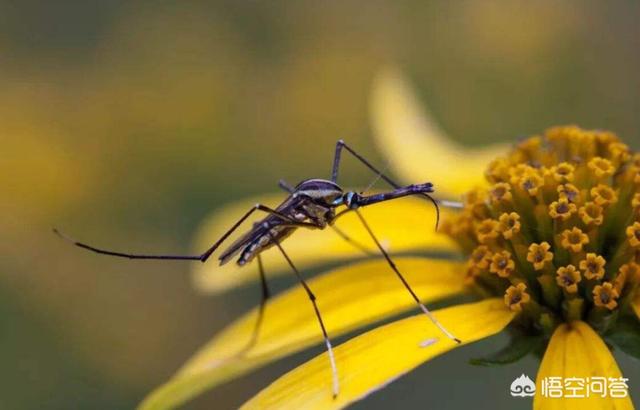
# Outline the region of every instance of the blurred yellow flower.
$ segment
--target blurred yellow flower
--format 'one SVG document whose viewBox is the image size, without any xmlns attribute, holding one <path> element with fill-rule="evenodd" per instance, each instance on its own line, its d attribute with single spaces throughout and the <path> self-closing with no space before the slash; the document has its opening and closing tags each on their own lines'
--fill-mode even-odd
<svg viewBox="0 0 640 410">
<path fill-rule="evenodd" d="M 439 321 L 466 344 L 509 330 L 513 342 L 504 350 L 475 363 L 496 364 L 514 361 L 533 351 L 545 351 L 535 382 L 540 387 L 550 377 L 583 378 L 596 376 L 621 380 L 622 375 L 604 339 L 629 354 L 638 356 L 640 300 L 637 240 L 638 215 L 635 203 L 640 185 L 640 154 L 634 154 L 611 133 L 562 126 L 517 144 L 505 157 L 503 148 L 488 148 L 479 152 L 454 146 L 419 110 L 416 100 L 397 71 L 387 70 L 375 82 L 372 105 L 377 140 L 388 154 L 395 171 L 408 181 L 436 180 L 436 187 L 445 187 L 449 196 L 463 199 L 463 209 L 448 214 L 438 235 L 432 230 L 434 212 L 412 200 L 400 201 L 365 210 L 368 218 L 385 232 L 382 236 L 390 252 L 437 249 L 439 255 L 393 258 L 424 303 L 459 294 L 474 295 L 479 301 L 451 306 L 434 312 Z M 337 398 L 332 398 L 331 373 L 326 352 L 288 372 L 249 400 L 242 408 L 291 408 L 340 409 L 383 387 L 428 360 L 458 347 L 420 314 L 381 326 L 348 340 L 334 349 L 341 389 Z M 295 287 L 271 299 L 265 310 L 264 323 L 256 342 L 247 352 L 242 350 L 251 337 L 258 309 L 237 320 L 202 348 L 175 376 L 144 399 L 141 409 L 173 408 L 206 390 L 322 340 L 314 316 L 302 289 Z M 414 303 L 383 260 L 369 260 L 345 265 L 309 280 L 332 338 L 412 308 Z M 335 257 L 352 258 L 358 254 L 325 233 L 302 233 L 286 249 L 307 268 Z M 633 409 L 630 396 L 555 399 L 538 391 L 532 405 L 537 409 Z M 194 275 L 201 290 L 220 291 L 258 278 L 257 272 L 242 268 L 234 272 L 199 266 Z M 205 226 L 200 240 L 210 242 L 245 204 L 217 212 Z M 340 227 L 365 244 L 366 236 L 357 232 L 351 221 Z M 285 266 L 269 253 L 270 272 L 282 271 Z M 467 261 L 443 257 L 446 252 L 462 255 Z M 591 209 L 595 203 L 600 209 L 598 216 Z"/>
</svg>

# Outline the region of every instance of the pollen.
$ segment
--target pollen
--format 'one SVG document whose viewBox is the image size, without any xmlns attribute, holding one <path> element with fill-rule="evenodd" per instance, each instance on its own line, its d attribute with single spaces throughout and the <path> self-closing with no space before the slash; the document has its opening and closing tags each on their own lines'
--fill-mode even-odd
<svg viewBox="0 0 640 410">
<path fill-rule="evenodd" d="M 552 202 L 549 208 L 549 214 L 553 219 L 557 219 L 565 221 L 569 219 L 577 210 L 576 204 L 570 202 L 568 198 L 559 198 L 558 201 Z"/>
<path fill-rule="evenodd" d="M 629 161 L 631 157 L 629 148 L 626 144 L 619 142 L 614 142 L 609 145 L 609 150 L 611 157 L 614 163 L 618 164 Z"/>
<path fill-rule="evenodd" d="M 517 186 L 519 182 L 532 168 L 530 165 L 521 163 L 509 169 L 509 180 L 511 184 Z"/>
<path fill-rule="evenodd" d="M 640 208 L 640 193 L 636 193 L 633 197 L 631 203 L 633 209 L 635 210 L 639 208 Z"/>
<path fill-rule="evenodd" d="M 640 222 L 635 222 L 634 224 L 626 228 L 626 235 L 628 239 L 631 246 L 635 248 L 640 247 Z"/>
<path fill-rule="evenodd" d="M 611 161 L 601 157 L 594 157 L 589 161 L 588 166 L 589 170 L 598 178 L 602 178 L 610 176 L 615 172 L 615 168 L 611 162 Z"/>
<path fill-rule="evenodd" d="M 582 221 L 586 226 L 598 226 L 602 224 L 604 219 L 603 208 L 599 205 L 594 202 L 588 202 L 581 206 L 578 211 L 578 214 Z"/>
<path fill-rule="evenodd" d="M 528 303 L 531 299 L 530 295 L 526 292 L 527 286 L 521 282 L 514 286 L 510 286 L 505 292 L 504 299 L 505 303 L 509 308 L 511 310 L 517 312 L 521 312 L 524 305 Z"/>
<path fill-rule="evenodd" d="M 511 165 L 506 158 L 495 158 L 489 165 L 485 173 L 487 180 L 493 183 L 504 181 L 508 180 L 509 170 L 511 169 Z"/>
<path fill-rule="evenodd" d="M 595 187 L 591 189 L 590 193 L 593 200 L 596 204 L 606 207 L 607 206 L 616 203 L 618 199 L 617 193 L 609 185 L 600 184 Z"/>
<path fill-rule="evenodd" d="M 476 228 L 477 239 L 481 243 L 487 243 L 492 240 L 497 238 L 500 233 L 499 229 L 499 225 L 498 221 L 491 219 L 485 219 L 478 224 Z"/>
<path fill-rule="evenodd" d="M 476 268 L 480 270 L 487 270 L 492 259 L 492 255 L 488 247 L 484 245 L 480 245 L 474 249 L 469 260 L 471 265 Z"/>
<path fill-rule="evenodd" d="M 550 173 L 554 180 L 559 183 L 563 183 L 572 182 L 574 178 L 574 173 L 575 167 L 567 162 L 564 162 L 554 166 L 550 169 Z"/>
<path fill-rule="evenodd" d="M 477 189 L 469 192 L 465 197 L 465 205 L 467 210 L 475 217 L 481 218 L 485 217 L 486 201 L 487 192 Z"/>
<path fill-rule="evenodd" d="M 580 261 L 579 267 L 583 274 L 586 279 L 601 279 L 604 277 L 606 260 L 601 256 L 594 253 L 588 253 L 584 260 Z"/>
<path fill-rule="evenodd" d="M 611 283 L 605 282 L 601 285 L 594 286 L 593 293 L 594 304 L 599 307 L 603 307 L 609 310 L 615 309 L 618 305 L 617 300 L 619 296 L 618 292 Z"/>
<path fill-rule="evenodd" d="M 551 246 L 548 242 L 543 242 L 539 244 L 534 243 L 529 246 L 528 251 L 527 257 L 527 261 L 533 264 L 535 270 L 542 270 L 546 264 L 551 262 L 553 259 L 553 252 L 550 252 Z"/>
<path fill-rule="evenodd" d="M 543 184 L 544 180 L 535 169 L 527 169 L 524 173 L 520 178 L 518 182 L 518 186 L 532 196 L 536 196 L 538 193 L 540 188 Z"/>
<path fill-rule="evenodd" d="M 585 245 L 589 243 L 589 238 L 580 228 L 574 227 L 570 230 L 566 230 L 562 232 L 560 236 L 561 240 L 561 246 L 566 249 L 572 251 L 570 252 L 578 253 L 582 251 Z"/>
<path fill-rule="evenodd" d="M 560 199 L 565 199 L 569 202 L 574 203 L 578 201 L 580 193 L 576 186 L 572 184 L 563 184 L 558 186 L 557 191 Z"/>
<path fill-rule="evenodd" d="M 635 283 L 640 283 L 640 265 L 634 262 L 630 262 L 620 267 L 619 271 L 620 275 L 624 275 L 626 277 L 631 281 Z"/>
<path fill-rule="evenodd" d="M 568 293 L 573 294 L 577 292 L 578 288 L 578 284 L 581 280 L 581 276 L 579 271 L 573 265 L 569 265 L 565 267 L 560 267 L 557 271 L 556 281 L 559 286 L 565 289 Z"/>
<path fill-rule="evenodd" d="M 490 195 L 490 199 L 492 203 L 497 204 L 506 204 L 510 203 L 513 197 L 511 191 L 511 185 L 504 183 L 497 183 L 491 187 L 490 192 L 489 190 Z"/>
<path fill-rule="evenodd" d="M 502 234 L 504 238 L 508 240 L 512 239 L 515 234 L 519 233 L 521 228 L 520 217 L 515 211 L 510 213 L 503 213 L 499 218 L 498 223 L 499 221 L 498 229 Z"/>
<path fill-rule="evenodd" d="M 613 133 L 599 130 L 582 130 L 577 125 L 553 128 L 516 144 L 508 155 L 492 160 L 485 174 L 489 187 L 475 189 L 465 196 L 463 210 L 448 217 L 446 232 L 462 246 L 468 258 L 466 275 L 462 280 L 483 297 L 503 297 L 508 308 L 527 319 L 517 323 L 531 327 L 532 334 L 566 321 L 581 320 L 590 323 L 594 329 L 610 332 L 615 326 L 617 318 L 633 315 L 629 301 L 640 299 L 640 153 L 635 153 Z"/>
<path fill-rule="evenodd" d="M 515 268 L 515 263 L 511 257 L 511 253 L 508 251 L 502 251 L 493 255 L 491 263 L 489 268 L 491 272 L 496 274 L 499 276 L 504 278 L 509 277 Z"/>
</svg>

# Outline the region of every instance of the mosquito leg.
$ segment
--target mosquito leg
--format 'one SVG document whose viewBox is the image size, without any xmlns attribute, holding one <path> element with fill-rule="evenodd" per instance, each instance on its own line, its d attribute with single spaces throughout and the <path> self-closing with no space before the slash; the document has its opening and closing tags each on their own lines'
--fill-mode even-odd
<svg viewBox="0 0 640 410">
<path fill-rule="evenodd" d="M 53 232 L 62 238 L 81 248 L 86 249 L 95 253 L 118 257 L 133 259 L 177 260 L 198 260 L 205 263 L 212 253 L 252 214 L 256 211 L 262 211 L 276 216 L 280 218 L 286 223 L 294 224 L 297 226 L 318 227 L 312 224 L 307 224 L 303 222 L 294 221 L 289 217 L 278 212 L 262 204 L 256 204 L 239 219 L 228 231 L 205 252 L 199 255 L 159 255 L 133 254 L 101 249 L 75 240 L 63 234 L 54 227 Z"/>
<path fill-rule="evenodd" d="M 247 344 L 236 356 L 242 356 L 252 348 L 256 344 L 264 316 L 264 312 L 267 302 L 270 297 L 270 292 L 267 283 L 262 260 L 260 253 L 257 256 L 257 261 L 260 275 L 261 285 L 261 298 L 258 310 L 258 314 L 251 337 Z"/>
<path fill-rule="evenodd" d="M 401 186 L 383 173 L 362 156 L 350 147 L 342 140 L 337 140 L 332 171 L 332 182 L 337 182 L 342 149 L 345 149 L 370 170 L 376 174 L 394 188 L 398 190 Z M 436 230 L 439 225 L 440 213 L 438 201 L 432 197 L 427 193 L 423 192 L 419 194 L 425 197 L 435 205 L 437 215 L 436 222 Z"/>
<path fill-rule="evenodd" d="M 384 174 L 363 157 L 346 144 L 343 140 L 338 140 L 336 144 L 336 148 L 335 150 L 331 181 L 335 183 L 338 177 L 342 149 L 344 148 L 363 164 L 373 172 L 378 175 L 390 185 L 395 188 L 399 188 L 401 186 L 395 182 L 390 178 Z"/>
<path fill-rule="evenodd" d="M 295 190 L 292 186 L 288 184 L 285 180 L 281 179 L 280 179 L 278 183 L 279 188 L 280 188 L 289 193 L 293 193 Z"/>
<path fill-rule="evenodd" d="M 334 225 L 330 225 L 330 226 L 340 237 L 353 246 L 361 251 L 365 254 L 369 256 L 373 256 L 377 254 L 368 249 L 367 248 L 367 247 L 356 241 L 336 226 Z"/>
<path fill-rule="evenodd" d="M 458 338 L 453 335 L 443 326 L 439 322 L 431 313 L 421 301 L 412 289 L 391 258 L 379 241 L 362 215 L 357 209 L 354 210 L 370 236 L 377 246 L 389 265 L 404 285 L 420 308 L 437 327 L 448 337 L 457 343 L 461 342 Z"/>
<path fill-rule="evenodd" d="M 337 369 L 332 345 L 327 333 L 321 314 L 317 305 L 315 296 L 298 270 L 282 247 L 279 241 L 274 236 L 270 234 L 271 239 L 277 247 L 295 274 L 298 280 L 303 287 L 313 305 L 314 311 L 320 325 L 322 331 L 325 344 L 326 345 L 332 372 L 332 376 L 333 398 L 337 397 L 339 390 L 339 385 Z"/>
</svg>

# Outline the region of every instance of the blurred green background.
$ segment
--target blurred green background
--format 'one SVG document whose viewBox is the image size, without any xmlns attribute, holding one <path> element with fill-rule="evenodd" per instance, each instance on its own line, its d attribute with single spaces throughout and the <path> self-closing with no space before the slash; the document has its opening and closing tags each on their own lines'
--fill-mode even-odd
<svg viewBox="0 0 640 410">
<path fill-rule="evenodd" d="M 75 250 L 50 234 L 54 224 L 75 236 L 105 247 L 142 251 L 189 252 L 191 238 L 201 220 L 216 207 L 245 196 L 274 191 L 279 177 L 294 182 L 309 177 L 328 176 L 334 141 L 341 137 L 380 163 L 383 157 L 372 144 L 368 115 L 368 97 L 372 78 L 382 65 L 395 62 L 411 77 L 420 95 L 447 131 L 461 142 L 477 145 L 524 136 L 552 125 L 570 123 L 614 130 L 637 149 L 640 124 L 640 5 L 635 2 L 478 1 L 474 2 L 373 1 L 365 2 L 240 2 L 0 1 L 0 409 L 132 408 L 151 389 L 167 379 L 193 352 L 225 324 L 257 303 L 258 286 L 215 297 L 200 295 L 191 288 L 188 264 L 122 261 Z M 475 408 L 528 407 L 530 402 L 508 398 L 508 385 L 522 372 L 535 376 L 534 359 L 500 369 L 479 369 L 466 365 L 467 358 L 500 345 L 501 339 L 467 347 L 423 367 L 357 407 L 459 407 L 473 402 Z M 219 388 L 188 404 L 187 408 L 234 408 L 286 370 L 320 350 L 316 348 Z M 370 179 L 360 167 L 347 166 L 348 182 L 365 185 Z M 639 367 L 625 360 L 621 365 L 637 386 L 640 381 Z"/>
</svg>

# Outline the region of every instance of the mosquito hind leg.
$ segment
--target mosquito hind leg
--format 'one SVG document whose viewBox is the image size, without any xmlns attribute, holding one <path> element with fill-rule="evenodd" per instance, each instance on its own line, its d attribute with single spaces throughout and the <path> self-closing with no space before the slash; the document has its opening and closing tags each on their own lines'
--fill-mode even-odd
<svg viewBox="0 0 640 410">
<path fill-rule="evenodd" d="M 250 349 L 254 347 L 257 342 L 264 316 L 264 312 L 267 302 L 270 297 L 270 293 L 267 282 L 263 264 L 260 254 L 257 254 L 257 260 L 261 283 L 261 297 L 256 320 L 251 337 L 248 342 L 237 354 L 237 356 L 242 356 L 247 353 Z"/>
<path fill-rule="evenodd" d="M 333 398 L 336 398 L 339 392 L 339 383 L 336 363 L 332 344 L 328 336 L 325 325 L 316 301 L 316 297 L 286 252 L 285 252 L 280 243 L 273 235 L 270 235 L 272 241 L 279 250 L 293 271 L 298 280 L 304 289 L 313 306 L 315 314 L 322 331 L 330 362 L 332 374 L 332 384 Z"/>
<path fill-rule="evenodd" d="M 359 210 L 355 209 L 356 214 L 372 239 L 391 268 L 396 274 L 422 311 L 446 336 L 457 343 L 461 343 L 461 341 L 447 330 L 432 314 L 420 300 L 409 284 L 395 264 L 388 253 L 381 244 L 364 218 Z"/>
<path fill-rule="evenodd" d="M 56 235 L 78 247 L 88 250 L 94 253 L 123 258 L 136 259 L 173 260 L 193 260 L 206 262 L 211 255 L 238 227 L 256 211 L 261 211 L 279 217 L 285 224 L 289 224 L 300 227 L 318 227 L 310 223 L 295 221 L 288 216 L 266 206 L 261 204 L 256 204 L 250 209 L 206 251 L 199 255 L 160 255 L 138 254 L 113 251 L 99 248 L 75 240 L 65 235 L 54 227 L 53 231 Z"/>
</svg>

